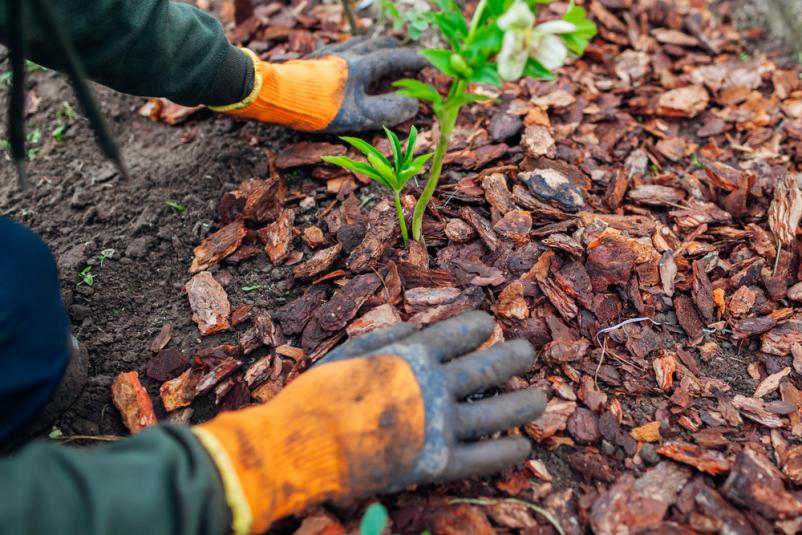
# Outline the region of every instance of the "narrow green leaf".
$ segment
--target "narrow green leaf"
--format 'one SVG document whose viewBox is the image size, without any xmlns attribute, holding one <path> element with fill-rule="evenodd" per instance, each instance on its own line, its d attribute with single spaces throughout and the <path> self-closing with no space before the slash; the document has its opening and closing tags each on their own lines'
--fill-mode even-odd
<svg viewBox="0 0 802 535">
<path fill-rule="evenodd" d="M 390 162 L 381 152 L 367 142 L 359 138 L 345 136 L 339 137 L 365 154 L 366 157 L 372 154 L 384 162 L 388 166 L 390 166 Z"/>
<path fill-rule="evenodd" d="M 386 184 L 395 191 L 397 190 L 397 185 L 396 176 L 392 168 L 373 154 L 368 154 L 368 160 L 377 172 L 378 171 L 385 180 Z"/>
<path fill-rule="evenodd" d="M 424 49 L 419 53 L 425 58 L 436 68 L 447 75 L 455 78 L 459 78 L 459 74 L 452 68 L 450 63 L 451 51 L 443 49 Z"/>
<path fill-rule="evenodd" d="M 342 167 L 350 171 L 362 174 L 388 187 L 391 187 L 386 182 L 383 176 L 376 170 L 367 164 L 355 161 L 349 158 L 342 156 L 324 156 L 320 159 L 328 163 Z"/>
<path fill-rule="evenodd" d="M 431 86 L 414 79 L 404 79 L 393 82 L 393 86 L 403 88 L 398 93 L 409 97 L 433 103 L 442 103 L 443 98 L 435 88 Z M 404 90 L 407 94 L 401 94 Z"/>
<path fill-rule="evenodd" d="M 404 157 L 403 167 L 407 167 L 411 161 L 414 155 L 414 152 L 417 140 L 417 130 L 415 126 L 412 126 L 410 133 L 407 140 L 406 149 Z"/>
<path fill-rule="evenodd" d="M 496 87 L 500 87 L 503 85 L 502 81 L 497 72 L 497 67 L 495 63 L 487 63 L 476 69 L 470 81 L 473 83 L 478 83 L 490 85 Z"/>
<path fill-rule="evenodd" d="M 393 153 L 393 160 L 394 166 L 393 166 L 396 176 L 401 169 L 403 162 L 403 155 L 401 145 L 399 140 L 396 134 L 391 131 L 387 128 L 383 126 L 385 132 L 390 143 Z"/>
</svg>

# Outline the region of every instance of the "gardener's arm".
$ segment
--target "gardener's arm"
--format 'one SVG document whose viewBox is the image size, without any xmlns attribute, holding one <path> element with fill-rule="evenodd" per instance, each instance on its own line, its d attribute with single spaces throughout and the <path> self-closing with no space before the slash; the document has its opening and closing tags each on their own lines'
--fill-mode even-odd
<svg viewBox="0 0 802 535">
<path fill-rule="evenodd" d="M 218 473 L 209 456 L 188 428 L 161 426 L 122 442 L 90 449 L 82 449 L 42 443 L 31 445 L 16 456 L 0 461 L 0 531 L 33 535 L 61 533 L 94 535 L 107 534 L 197 535 L 201 534 L 220 535 L 228 531 L 231 519 Z"/>
<path fill-rule="evenodd" d="M 316 59 L 274 64 L 265 63 L 248 51 L 237 49 L 228 42 L 221 24 L 212 16 L 190 5 L 163 0 L 50 0 L 66 33 L 71 40 L 90 78 L 119 91 L 137 95 L 165 97 L 184 105 L 206 104 L 219 111 L 246 118 L 279 124 L 300 130 L 330 132 L 378 128 L 407 120 L 417 112 L 417 102 L 394 95 L 369 96 L 364 92 L 372 82 L 394 71 L 418 70 L 425 63 L 414 51 L 398 48 L 398 42 L 386 39 L 353 43 L 331 49 L 328 54 Z M 37 24 L 39 16 L 28 1 L 22 3 L 28 10 L 25 29 L 29 57 L 37 63 L 56 69 L 63 65 L 61 46 Z M 0 0 L 0 41 L 6 42 L 6 5 L 9 0 Z"/>
</svg>

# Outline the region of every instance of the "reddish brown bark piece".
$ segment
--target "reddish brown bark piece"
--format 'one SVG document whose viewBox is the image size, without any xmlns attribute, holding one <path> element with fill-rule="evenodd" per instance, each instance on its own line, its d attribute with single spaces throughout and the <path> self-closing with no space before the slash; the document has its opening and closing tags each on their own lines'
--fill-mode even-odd
<svg viewBox="0 0 802 535">
<path fill-rule="evenodd" d="M 695 467 L 696 469 L 711 475 L 716 475 L 728 473 L 731 468 L 731 463 L 720 452 L 713 450 L 706 450 L 693 444 L 679 441 L 669 441 L 661 445 L 657 450 L 658 453 L 674 460 Z"/>
<path fill-rule="evenodd" d="M 455 506 L 439 507 L 435 508 L 433 513 L 427 519 L 427 525 L 431 526 L 432 533 L 439 535 L 492 535 L 496 532 L 481 509 L 473 506 L 460 504 Z"/>
<path fill-rule="evenodd" d="M 235 221 L 225 226 L 207 238 L 198 246 L 194 250 L 194 257 L 191 265 L 189 269 L 189 273 L 196 273 L 207 269 L 231 254 L 239 248 L 246 234 L 246 229 L 241 221 Z"/>
<path fill-rule="evenodd" d="M 732 470 L 721 490 L 728 499 L 735 504 L 754 511 L 772 520 L 794 518 L 802 514 L 802 499 L 785 489 L 783 475 L 765 455 L 747 447 L 738 454 Z"/>
<path fill-rule="evenodd" d="M 511 210 L 504 215 L 493 227 L 497 233 L 505 237 L 518 243 L 526 243 L 529 239 L 529 233 L 533 224 L 531 215 L 528 211 L 520 210 Z"/>
<path fill-rule="evenodd" d="M 189 361 L 185 355 L 179 350 L 174 348 L 168 348 L 162 350 L 146 364 L 146 375 L 155 380 L 162 382 L 166 381 L 175 377 L 185 370 L 189 365 Z"/>
<path fill-rule="evenodd" d="M 524 285 L 519 281 L 514 281 L 504 288 L 498 297 L 498 314 L 503 317 L 521 320 L 528 318 L 530 313 L 529 308 L 524 297 Z"/>
<path fill-rule="evenodd" d="M 263 223 L 276 220 L 280 215 L 286 196 L 288 187 L 285 178 L 276 176 L 260 183 L 253 188 L 247 198 L 244 208 L 244 217 L 258 223 Z"/>
<path fill-rule="evenodd" d="M 188 296 L 193 318 L 203 336 L 229 329 L 230 304 L 226 292 L 207 270 L 194 275 L 185 285 L 185 290 Z"/>
<path fill-rule="evenodd" d="M 629 281 L 636 257 L 635 253 L 624 241 L 613 239 L 604 239 L 601 243 L 589 251 L 585 266 L 595 292 L 606 291 L 611 284 L 625 284 Z"/>
<path fill-rule="evenodd" d="M 242 362 L 232 357 L 227 357 L 220 361 L 212 367 L 204 372 L 195 386 L 195 396 L 203 395 L 208 392 L 216 385 L 235 371 L 242 366 Z"/>
<path fill-rule="evenodd" d="M 457 218 L 453 218 L 448 221 L 445 227 L 444 231 L 448 239 L 456 243 L 467 243 L 477 235 L 473 227 L 461 219 Z"/>
<path fill-rule="evenodd" d="M 139 114 L 146 117 L 155 122 L 159 121 L 172 126 L 180 124 L 184 122 L 197 112 L 204 108 L 203 106 L 197 106 L 189 107 L 177 104 L 165 98 L 150 98 L 146 104 L 139 109 Z"/>
<path fill-rule="evenodd" d="M 458 283 L 452 272 L 448 270 L 427 270 L 413 265 L 406 262 L 399 262 L 397 266 L 400 277 L 403 281 L 404 287 L 408 289 L 420 287 L 439 287 L 443 288 L 456 287 Z"/>
<path fill-rule="evenodd" d="M 374 330 L 390 326 L 402 322 L 400 314 L 396 308 L 390 304 L 384 304 L 369 311 L 349 324 L 346 330 L 350 338 L 356 338 Z"/>
<path fill-rule="evenodd" d="M 693 303 L 689 297 L 685 295 L 679 295 L 674 298 L 674 303 L 676 314 L 678 321 L 692 342 L 696 343 L 703 338 L 703 331 L 704 325 Z"/>
<path fill-rule="evenodd" d="M 279 153 L 275 163 L 278 169 L 285 169 L 307 165 L 321 164 L 321 156 L 335 156 L 344 155 L 347 151 L 343 145 L 336 145 L 328 143 L 301 142 L 286 147 Z"/>
<path fill-rule="evenodd" d="M 802 343 L 802 320 L 795 320 L 790 320 L 783 324 L 773 328 L 761 337 L 761 351 L 775 355 L 782 356 L 790 354 L 793 344 L 798 343 Z"/>
<path fill-rule="evenodd" d="M 305 227 L 301 236 L 303 241 L 310 249 L 317 249 L 325 246 L 328 242 L 322 230 L 316 226 Z"/>
<path fill-rule="evenodd" d="M 410 311 L 424 307 L 440 305 L 452 302 L 459 297 L 462 293 L 460 289 L 451 287 L 437 288 L 417 287 L 409 289 L 404 292 L 404 300 L 407 310 Z"/>
<path fill-rule="evenodd" d="M 300 334 L 314 313 L 326 300 L 326 292 L 325 288 L 318 286 L 313 286 L 306 291 L 303 295 L 275 310 L 273 316 L 279 323 L 284 333 L 289 336 Z"/>
<path fill-rule="evenodd" d="M 525 425 L 525 431 L 531 438 L 537 442 L 542 442 L 558 432 L 566 428 L 568 418 L 573 414 L 577 406 L 576 402 L 556 399 L 551 399 L 548 403 L 543 414 L 537 419 Z"/>
<path fill-rule="evenodd" d="M 690 471 L 670 462 L 661 462 L 637 480 L 630 474 L 624 474 L 603 494 L 594 502 L 590 514 L 590 523 L 595 533 L 607 533 L 630 534 L 639 533 L 649 528 L 660 526 L 670 506 L 674 505 L 678 494 L 690 477 Z"/>
<path fill-rule="evenodd" d="M 794 241 L 799 223 L 802 218 L 802 191 L 799 186 L 799 180 L 797 175 L 789 174 L 782 180 L 777 182 L 773 199 L 768 212 L 768 223 L 776 239 L 784 245 L 788 246 Z"/>
<path fill-rule="evenodd" d="M 485 177 L 482 181 L 482 187 L 485 193 L 485 198 L 489 204 L 495 208 L 503 215 L 517 208 L 510 193 L 505 176 L 501 173 L 494 173 Z"/>
<path fill-rule="evenodd" d="M 294 209 L 283 209 L 277 220 L 266 227 L 259 232 L 260 237 L 265 243 L 265 249 L 271 261 L 274 265 L 280 265 L 291 251 L 292 231 L 295 214 Z"/>
<path fill-rule="evenodd" d="M 342 245 L 338 243 L 331 247 L 319 251 L 306 261 L 299 264 L 293 268 L 293 276 L 297 279 L 312 279 L 330 269 L 340 255 L 343 249 Z"/>
<path fill-rule="evenodd" d="M 355 317 L 359 309 L 367 300 L 381 285 L 381 279 L 373 273 L 355 277 L 335 293 L 331 300 L 319 308 L 317 315 L 320 327 L 325 330 L 331 332 L 337 331 L 345 327 L 349 321 Z"/>
<path fill-rule="evenodd" d="M 242 323 L 250 318 L 253 309 L 253 305 L 249 304 L 242 303 L 236 307 L 232 313 L 231 318 L 231 324 L 235 327 Z"/>
<path fill-rule="evenodd" d="M 131 371 L 117 375 L 111 385 L 112 399 L 113 403 L 120 412 L 124 426 L 132 433 L 136 433 L 147 427 L 158 424 L 153 408 L 152 402 L 147 392 L 141 384 L 137 372 Z"/>
<path fill-rule="evenodd" d="M 168 413 L 177 409 L 189 406 L 195 398 L 196 394 L 195 388 L 203 375 L 203 371 L 196 368 L 190 368 L 177 377 L 163 383 L 160 388 L 160 395 L 164 408 Z"/>
<path fill-rule="evenodd" d="M 346 262 L 347 268 L 356 273 L 360 273 L 370 270 L 393 244 L 397 225 L 393 209 L 388 202 L 382 202 L 372 209 L 368 217 L 367 231 L 363 240 L 351 253 Z"/>
<path fill-rule="evenodd" d="M 273 320 L 270 314 L 265 310 L 260 309 L 254 313 L 253 320 L 253 325 L 257 332 L 259 338 L 263 345 L 270 347 L 275 347 L 284 344 L 285 340 L 281 329 Z"/>
<path fill-rule="evenodd" d="M 657 105 L 657 113 L 664 115 L 678 117 L 694 117 L 706 109 L 709 102 L 709 94 L 703 86 L 699 85 L 692 85 L 668 91 L 662 94 L 659 99 Z"/>
<path fill-rule="evenodd" d="M 173 333 L 173 329 L 171 324 L 167 323 L 162 326 L 160 331 L 154 339 L 151 344 L 150 349 L 153 353 L 157 353 L 163 349 L 168 344 L 172 337 Z"/>
<path fill-rule="evenodd" d="M 498 249 L 499 240 L 489 221 L 483 217 L 479 215 L 476 211 L 466 206 L 460 209 L 460 216 L 470 224 L 478 234 L 480 238 L 489 249 L 494 252 Z"/>
</svg>

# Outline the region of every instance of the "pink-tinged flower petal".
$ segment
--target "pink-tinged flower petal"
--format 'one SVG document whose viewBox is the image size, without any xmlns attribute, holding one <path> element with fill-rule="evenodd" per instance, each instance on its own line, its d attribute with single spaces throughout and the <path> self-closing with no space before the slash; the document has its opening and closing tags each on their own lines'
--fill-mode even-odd
<svg viewBox="0 0 802 535">
<path fill-rule="evenodd" d="M 537 32 L 545 34 L 556 34 L 571 33 L 577 31 L 577 27 L 572 23 L 562 20 L 553 20 L 538 25 L 533 29 Z"/>
<path fill-rule="evenodd" d="M 507 11 L 498 19 L 497 24 L 502 30 L 507 31 L 518 29 L 530 29 L 533 25 L 535 21 L 535 16 L 531 11 L 527 3 L 523 1 L 517 1 L 511 5 Z"/>
<path fill-rule="evenodd" d="M 526 45 L 526 37 L 523 33 L 517 32 L 508 32 L 504 35 L 502 48 L 497 58 L 498 64 L 498 73 L 501 78 L 505 80 L 512 81 L 519 79 L 523 73 L 528 57 L 528 53 Z"/>
</svg>

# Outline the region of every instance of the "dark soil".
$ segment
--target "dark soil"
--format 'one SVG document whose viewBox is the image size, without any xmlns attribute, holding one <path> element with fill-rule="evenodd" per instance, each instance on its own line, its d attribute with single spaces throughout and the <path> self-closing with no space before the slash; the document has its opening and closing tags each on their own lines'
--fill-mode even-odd
<svg viewBox="0 0 802 535">
<path fill-rule="evenodd" d="M 38 111 L 28 118 L 27 131 L 41 131 L 41 143 L 31 145 L 39 151 L 28 167 L 33 188 L 23 193 L 17 190 L 15 172 L 9 161 L 0 168 L 0 213 L 31 227 L 48 243 L 58 261 L 64 302 L 72 320 L 76 337 L 89 350 L 90 378 L 76 403 L 54 424 L 66 435 L 124 434 L 124 429 L 110 399 L 110 384 L 117 372 L 142 369 L 151 356 L 149 344 L 165 323 L 173 324 L 175 334 L 171 344 L 190 354 L 202 346 L 183 290 L 193 249 L 215 223 L 217 200 L 243 179 L 267 174 L 266 150 L 297 135 L 283 128 L 234 121 L 203 112 L 189 124 L 178 128 L 154 123 L 136 112 L 146 99 L 126 96 L 96 85 L 96 93 L 130 168 L 130 181 L 123 180 L 99 151 L 87 122 L 82 116 L 58 143 L 52 136 L 63 101 L 74 102 L 66 77 L 53 72 L 35 72 L 30 75 L 30 88 L 42 99 Z M 232 275 L 227 290 L 233 307 L 244 301 L 271 309 L 293 296 L 285 268 L 274 268 L 266 262 L 248 262 L 241 267 L 224 266 Z M 235 340 L 234 332 L 205 338 L 202 348 Z M 93 286 L 79 285 L 79 271 L 92 264 Z M 145 386 L 157 400 L 159 384 L 142 376 Z M 171 199 L 187 207 L 183 214 L 164 204 Z M 99 255 L 109 248 L 114 253 L 100 265 Z M 262 288 L 246 293 L 240 288 L 259 284 Z M 0 106 L 5 107 L 6 94 L 0 95 Z M 257 351 L 252 358 L 264 356 Z"/>
</svg>

